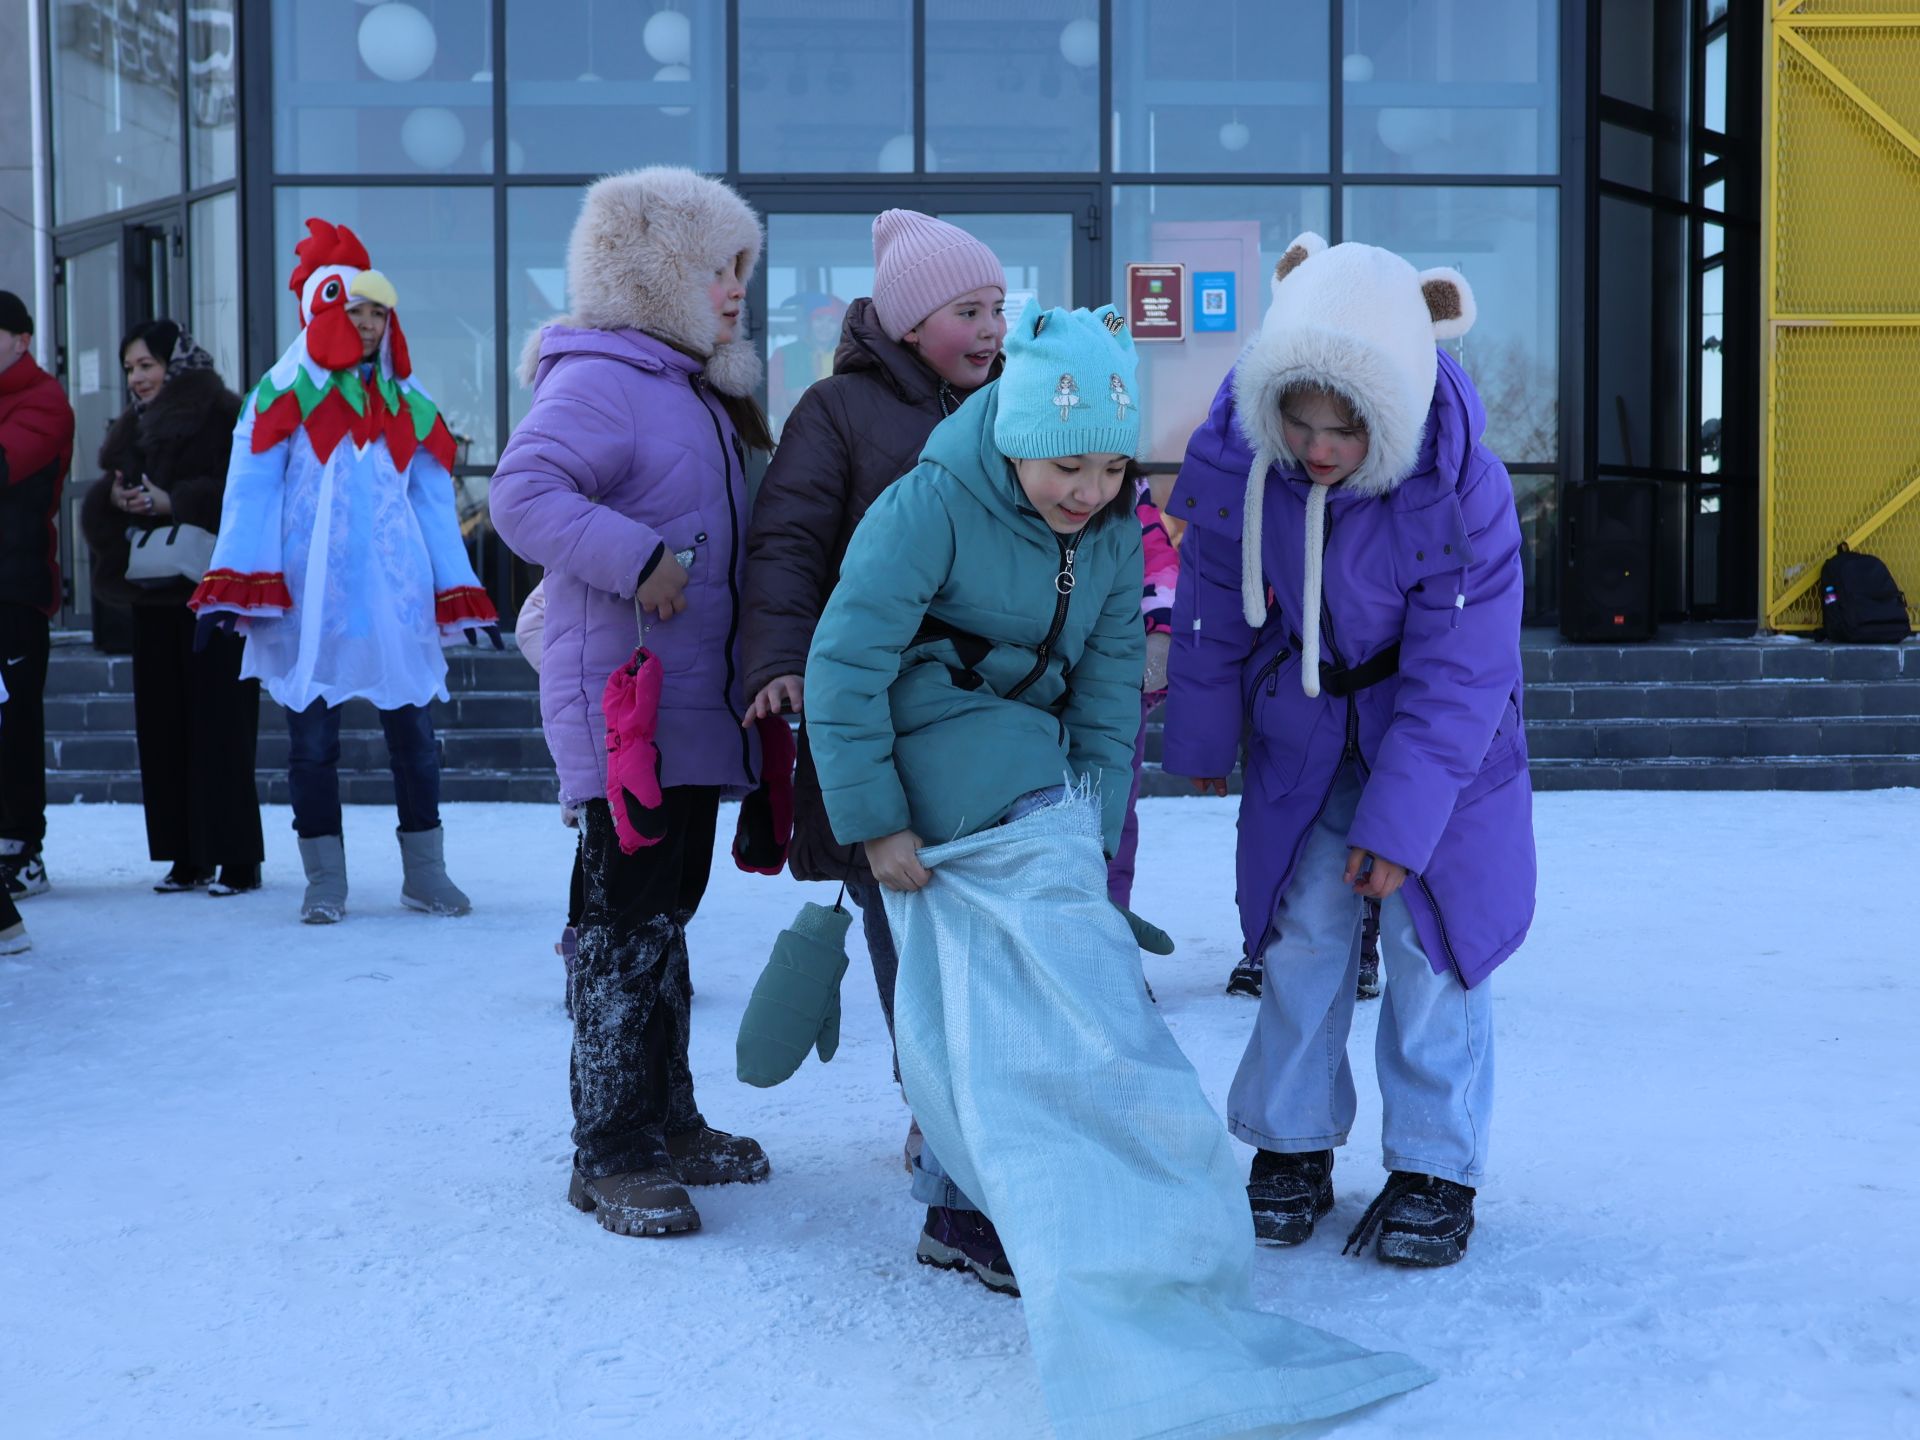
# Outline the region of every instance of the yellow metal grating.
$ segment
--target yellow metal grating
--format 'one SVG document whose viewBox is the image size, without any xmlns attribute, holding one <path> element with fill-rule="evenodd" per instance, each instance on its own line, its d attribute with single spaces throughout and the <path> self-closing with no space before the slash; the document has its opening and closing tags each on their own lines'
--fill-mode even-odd
<svg viewBox="0 0 1920 1440">
<path fill-rule="evenodd" d="M 1911 135 L 1920 138 L 1920 26 L 1907 27 L 1833 28 L 1807 28 L 1799 36 Z M 1920 0 L 1902 0 L 1912 5 L 1915 13 L 1920 13 Z"/>
<path fill-rule="evenodd" d="M 1920 327 L 1785 326 L 1778 327 L 1774 357 L 1775 407 L 1767 520 L 1770 538 L 1769 609 L 1810 571 L 1815 572 L 1840 541 L 1855 533 L 1920 475 Z M 1920 622 L 1920 501 L 1905 505 L 1860 544 L 1888 563 Z M 1818 606 L 1809 588 L 1788 609 L 1771 615 L 1770 624 L 1779 630 L 1812 629 L 1818 625 Z"/>
<path fill-rule="evenodd" d="M 1845 15 L 1888 15 L 1920 13 L 1920 5 L 1913 0 L 1802 0 L 1786 18 L 1790 21 L 1794 18 Z"/>
<path fill-rule="evenodd" d="M 1920 286 L 1911 257 L 1920 255 L 1920 161 L 1796 51 L 1783 46 L 1777 84 L 1776 303 L 1781 315 L 1853 313 L 1913 314 L 1920 311 Z M 1920 94 L 1920 79 L 1911 79 L 1905 88 Z"/>
</svg>

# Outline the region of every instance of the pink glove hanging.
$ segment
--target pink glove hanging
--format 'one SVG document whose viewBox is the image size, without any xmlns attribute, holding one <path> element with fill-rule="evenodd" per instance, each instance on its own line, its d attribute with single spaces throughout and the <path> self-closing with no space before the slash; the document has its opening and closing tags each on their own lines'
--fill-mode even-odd
<svg viewBox="0 0 1920 1440">
<path fill-rule="evenodd" d="M 622 853 L 632 854 L 665 838 L 666 823 L 661 783 L 661 760 L 655 739 L 664 672 L 660 661 L 643 646 L 607 679 L 603 694 L 607 755 L 607 796 Z"/>
</svg>

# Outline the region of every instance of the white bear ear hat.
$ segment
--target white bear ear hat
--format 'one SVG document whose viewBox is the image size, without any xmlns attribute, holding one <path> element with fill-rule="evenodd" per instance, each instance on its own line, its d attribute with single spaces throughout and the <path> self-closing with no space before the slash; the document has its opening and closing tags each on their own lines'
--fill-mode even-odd
<svg viewBox="0 0 1920 1440">
<path fill-rule="evenodd" d="M 1369 433 L 1368 456 L 1342 486 L 1364 495 L 1388 495 L 1417 464 L 1438 373 L 1434 342 L 1466 334 L 1477 315 L 1468 281 L 1454 269 L 1443 267 L 1418 272 L 1403 258 L 1382 248 L 1351 242 L 1329 247 L 1322 237 L 1308 231 L 1294 240 L 1275 267 L 1270 311 L 1236 368 L 1233 387 L 1237 422 L 1254 453 L 1242 515 L 1242 594 L 1245 619 L 1257 629 L 1267 618 L 1260 552 L 1265 478 L 1272 464 L 1301 465 L 1286 443 L 1280 397 L 1298 385 L 1322 388 L 1345 396 Z M 1321 580 L 1327 486 L 1312 485 L 1307 512 L 1301 677 L 1307 695 L 1319 695 Z"/>
</svg>

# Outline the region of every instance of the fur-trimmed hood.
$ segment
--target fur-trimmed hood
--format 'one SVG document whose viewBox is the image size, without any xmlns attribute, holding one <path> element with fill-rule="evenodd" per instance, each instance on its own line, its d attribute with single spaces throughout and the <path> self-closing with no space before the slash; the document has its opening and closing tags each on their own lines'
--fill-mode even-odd
<svg viewBox="0 0 1920 1440">
<path fill-rule="evenodd" d="M 744 335 L 716 346 L 717 323 L 706 294 L 715 272 L 736 259 L 742 285 L 749 279 L 762 250 L 763 230 L 756 213 L 728 186 L 681 167 L 655 166 L 602 178 L 587 190 L 569 242 L 566 278 L 572 311 L 549 322 L 584 329 L 642 331 L 702 359 L 707 380 L 724 393 L 740 396 L 752 393 L 760 382 L 761 366 L 755 344 Z M 540 330 L 527 338 L 519 368 L 522 382 L 531 386 L 539 361 Z"/>
</svg>

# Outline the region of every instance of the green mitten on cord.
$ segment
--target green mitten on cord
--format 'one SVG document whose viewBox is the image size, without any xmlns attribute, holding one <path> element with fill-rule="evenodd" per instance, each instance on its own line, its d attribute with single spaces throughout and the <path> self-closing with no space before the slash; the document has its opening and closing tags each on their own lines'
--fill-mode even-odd
<svg viewBox="0 0 1920 1440">
<path fill-rule="evenodd" d="M 810 1048 L 817 1048 L 822 1063 L 832 1059 L 839 1042 L 841 980 L 849 963 L 845 945 L 852 917 L 848 909 L 806 903 L 790 926 L 776 937 L 769 962 L 756 983 L 740 1024 L 736 1047 L 738 1079 L 762 1088 L 778 1084 L 795 1074 Z"/>
<path fill-rule="evenodd" d="M 1131 930 L 1139 948 L 1149 953 L 1162 956 L 1174 954 L 1175 946 L 1170 936 L 1163 930 L 1146 921 L 1125 907 L 1116 906 Z"/>
</svg>

